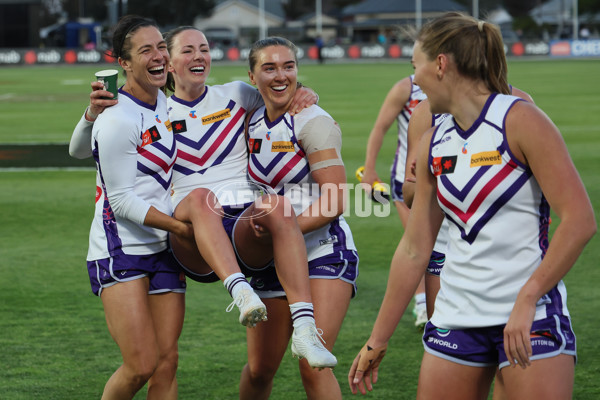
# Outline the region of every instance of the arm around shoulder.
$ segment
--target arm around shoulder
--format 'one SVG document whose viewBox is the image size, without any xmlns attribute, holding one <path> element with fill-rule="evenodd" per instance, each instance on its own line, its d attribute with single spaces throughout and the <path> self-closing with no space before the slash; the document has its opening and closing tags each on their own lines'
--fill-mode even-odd
<svg viewBox="0 0 600 400">
<path fill-rule="evenodd" d="M 84 159 L 92 156 L 91 139 L 92 134 L 93 122 L 87 121 L 85 112 L 84 114 L 76 126 L 73 132 L 69 145 L 69 155 L 74 158 L 80 159 Z"/>
<path fill-rule="evenodd" d="M 90 94 L 90 104 L 86 109 L 82 117 L 76 126 L 71 139 L 69 147 L 69 153 L 71 157 L 82 159 L 87 158 L 92 156 L 91 142 L 92 128 L 95 120 L 106 108 L 117 104 L 117 99 L 109 99 L 113 96 L 112 93 L 105 90 L 103 84 L 99 82 L 91 82 L 92 91 Z"/>
</svg>

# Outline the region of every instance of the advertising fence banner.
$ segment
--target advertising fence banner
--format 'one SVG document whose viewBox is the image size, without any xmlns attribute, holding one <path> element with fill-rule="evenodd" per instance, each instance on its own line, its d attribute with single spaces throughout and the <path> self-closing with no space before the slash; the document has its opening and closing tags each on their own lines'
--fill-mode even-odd
<svg viewBox="0 0 600 400">
<path fill-rule="evenodd" d="M 94 50 L 55 48 L 33 49 L 22 49 L 0 48 L 0 65 L 29 65 L 52 64 L 90 64 L 115 63 L 114 59 L 105 52 Z M 547 42 L 541 41 L 521 41 L 505 44 L 505 50 L 508 57 L 544 56 L 567 57 L 600 57 L 600 40 L 563 40 Z M 412 44 L 391 44 L 387 45 L 373 44 L 351 44 L 349 45 L 336 45 L 323 47 L 322 54 L 325 60 L 335 61 L 354 60 L 361 61 L 376 60 L 409 59 L 412 55 Z M 250 49 L 237 47 L 216 47 L 211 49 L 212 61 L 242 62 L 246 61 Z M 318 60 L 318 48 L 313 45 L 305 46 L 299 45 L 298 59 L 311 60 Z"/>
</svg>

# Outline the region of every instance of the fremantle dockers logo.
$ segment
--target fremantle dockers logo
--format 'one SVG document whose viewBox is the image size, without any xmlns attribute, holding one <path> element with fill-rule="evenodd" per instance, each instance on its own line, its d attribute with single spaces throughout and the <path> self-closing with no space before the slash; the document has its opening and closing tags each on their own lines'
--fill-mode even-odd
<svg viewBox="0 0 600 400">
<path fill-rule="evenodd" d="M 457 158 L 456 154 L 453 156 L 437 157 L 433 158 L 432 165 L 433 170 L 433 174 L 436 176 L 455 173 L 454 172 L 456 166 Z"/>
</svg>

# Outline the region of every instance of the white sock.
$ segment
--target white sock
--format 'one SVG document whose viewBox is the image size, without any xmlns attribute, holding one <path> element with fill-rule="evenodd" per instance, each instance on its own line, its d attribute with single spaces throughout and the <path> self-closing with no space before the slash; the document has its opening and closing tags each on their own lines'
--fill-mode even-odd
<svg viewBox="0 0 600 400">
<path fill-rule="evenodd" d="M 244 275 L 240 271 L 239 273 L 235 273 L 229 276 L 225 279 L 223 283 L 226 288 L 230 294 L 232 298 L 235 298 L 240 289 L 244 288 L 248 288 L 252 291 L 252 287 L 249 284 Z"/>
<path fill-rule="evenodd" d="M 425 306 L 426 301 L 426 297 L 425 293 L 419 293 L 414 296 L 415 302 L 416 307 Z"/>
<path fill-rule="evenodd" d="M 293 324 L 293 327 L 296 328 L 306 323 L 315 324 L 313 308 L 313 304 L 306 302 L 297 302 L 289 305 Z"/>
</svg>

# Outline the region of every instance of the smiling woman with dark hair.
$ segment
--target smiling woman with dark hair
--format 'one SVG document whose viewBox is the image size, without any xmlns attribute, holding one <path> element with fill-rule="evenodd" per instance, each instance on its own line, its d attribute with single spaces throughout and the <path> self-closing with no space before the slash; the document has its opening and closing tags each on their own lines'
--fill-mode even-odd
<svg viewBox="0 0 600 400">
<path fill-rule="evenodd" d="M 99 115 L 93 127 L 91 139 L 92 151 L 97 167 L 97 192 L 94 218 L 92 223 L 87 261 L 92 291 L 102 299 L 109 331 L 121 351 L 123 363 L 111 377 L 104 388 L 103 399 L 129 399 L 148 382 L 148 398 L 177 399 L 176 373 L 178 360 L 177 342 L 183 327 L 185 282 L 173 257 L 167 249 L 167 232 L 186 237 L 193 237 L 191 226 L 171 217 L 170 185 L 172 178 L 172 167 L 176 157 L 175 139 L 170 128 L 165 95 L 159 90 L 165 84 L 169 59 L 166 43 L 156 25 L 150 20 L 136 16 L 125 16 L 117 24 L 114 37 L 114 53 L 128 80 L 119 90 L 119 103 Z"/>
</svg>

